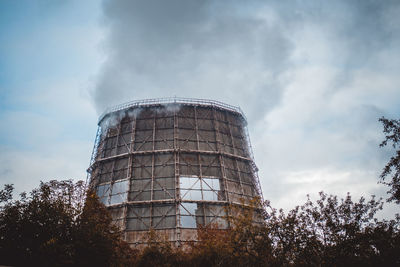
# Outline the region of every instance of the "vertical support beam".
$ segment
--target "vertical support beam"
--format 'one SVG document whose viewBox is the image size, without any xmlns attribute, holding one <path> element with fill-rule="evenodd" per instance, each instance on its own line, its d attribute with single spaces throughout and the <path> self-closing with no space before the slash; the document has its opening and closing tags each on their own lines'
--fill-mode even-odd
<svg viewBox="0 0 400 267">
<path fill-rule="evenodd" d="M 154 111 L 153 116 L 154 116 L 153 120 L 153 124 L 152 139 L 152 151 L 155 151 L 155 141 L 156 127 L 156 123 L 157 111 Z"/>
<path fill-rule="evenodd" d="M 129 176 L 128 176 L 132 181 L 133 173 L 133 166 L 132 168 L 134 157 L 134 148 L 136 136 L 136 116 L 134 116 L 132 121 L 131 136 L 131 140 L 129 152 Z"/>
<path fill-rule="evenodd" d="M 200 151 L 199 144 L 198 126 L 197 113 L 197 109 L 195 105 L 194 107 L 194 111 L 195 127 L 196 137 L 197 145 L 197 149 L 198 153 Z"/>
<path fill-rule="evenodd" d="M 240 186 L 241 195 L 244 199 L 245 194 L 244 193 L 243 185 L 241 177 L 241 175 L 237 161 L 237 160 L 236 156 L 233 160 L 235 165 L 234 166 L 236 169 L 238 175 Z M 233 150 L 234 151 L 233 154 L 235 155 L 239 155 L 239 154 L 236 148 L 232 132 L 230 120 L 229 122 L 229 118 L 227 121 L 228 125 L 229 133 Z M 228 119 L 228 116 L 230 116 L 227 111 L 225 111 L 225 115 Z"/>
<path fill-rule="evenodd" d="M 178 122 L 177 111 L 175 107 L 174 110 L 174 129 L 173 133 L 174 137 L 174 151 L 175 175 L 175 214 L 176 218 L 175 233 L 175 238 L 177 247 L 181 246 L 182 241 L 181 238 L 180 215 L 180 202 L 181 204 L 180 195 L 179 173 L 179 160 L 180 154 L 179 156 L 178 139 L 178 126 L 179 128 Z"/>
<path fill-rule="evenodd" d="M 226 175 L 224 163 L 223 159 L 222 152 L 220 144 L 221 144 L 220 137 L 219 128 L 219 124 L 217 120 L 216 113 L 216 111 L 214 107 L 212 107 L 212 109 L 213 117 L 212 115 L 214 128 L 215 133 L 216 143 L 218 153 L 220 162 L 220 165 L 223 183 L 224 188 L 225 196 L 226 201 L 230 202 L 229 197 L 228 191 L 227 190 Z"/>
<path fill-rule="evenodd" d="M 244 193 L 243 185 L 241 175 L 241 171 L 237 162 L 237 160 L 238 159 L 234 158 L 235 167 L 238 174 L 239 181 L 241 190 L 241 192 L 240 192 L 242 197 L 244 198 L 245 194 Z"/>
<path fill-rule="evenodd" d="M 132 179 L 133 181 L 133 169 L 134 153 L 133 155 L 136 136 L 136 114 L 129 119 L 132 119 L 131 126 L 131 137 L 129 150 L 128 171 L 129 184 L 128 188 L 127 197 L 128 203 L 129 201 L 130 194 L 132 183 L 133 185 Z M 126 228 L 127 230 L 128 212 L 128 205 L 129 204 L 125 203 L 124 208 L 124 224 L 123 222 L 124 228 L 124 233 L 123 238 L 126 242 L 127 240 L 127 235 Z"/>
<path fill-rule="evenodd" d="M 234 155 L 239 155 L 236 150 L 236 148 L 232 133 L 231 124 L 229 120 L 230 119 L 227 119 L 227 124 L 228 124 L 229 134 L 231 141 L 233 152 Z M 227 117 L 230 116 L 227 111 L 225 111 L 225 114 L 226 118 L 229 118 Z"/>
<path fill-rule="evenodd" d="M 153 201 L 154 199 L 154 185 L 155 179 L 154 175 L 155 163 L 155 151 L 154 153 L 155 147 L 155 140 L 156 122 L 156 110 L 153 115 L 153 127 L 152 146 L 152 162 L 151 181 L 151 190 L 150 194 L 151 194 L 150 200 Z M 150 206 L 150 227 L 152 226 L 153 214 L 153 203 L 151 203 Z"/>
<path fill-rule="evenodd" d="M 197 151 L 196 152 L 198 161 L 199 175 L 199 179 L 201 180 L 202 178 L 202 165 L 201 165 L 199 141 L 198 128 L 197 111 L 197 109 L 195 105 L 194 108 L 194 112 L 195 128 L 197 149 L 196 149 Z M 202 180 L 201 183 L 201 189 L 202 199 L 204 199 L 203 193 L 202 182 Z"/>
</svg>

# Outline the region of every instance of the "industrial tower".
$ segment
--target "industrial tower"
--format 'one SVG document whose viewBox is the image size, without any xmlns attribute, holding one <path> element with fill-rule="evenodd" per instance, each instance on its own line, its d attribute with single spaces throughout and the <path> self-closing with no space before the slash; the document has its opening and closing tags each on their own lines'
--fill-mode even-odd
<svg viewBox="0 0 400 267">
<path fill-rule="evenodd" d="M 232 106 L 216 101 L 200 99 L 174 98 L 150 99 L 126 103 L 109 109 L 100 116 L 90 166 L 88 170 L 90 183 L 97 193 L 101 201 L 108 207 L 114 222 L 124 233 L 124 239 L 132 246 L 140 246 L 146 243 L 146 234 L 150 228 L 166 237 L 177 245 L 196 240 L 197 227 L 212 224 L 222 229 L 229 228 L 229 223 L 226 219 L 230 212 L 229 206 L 244 206 L 256 197 L 262 197 L 259 181 L 246 126 L 246 119 L 240 108 Z"/>
</svg>

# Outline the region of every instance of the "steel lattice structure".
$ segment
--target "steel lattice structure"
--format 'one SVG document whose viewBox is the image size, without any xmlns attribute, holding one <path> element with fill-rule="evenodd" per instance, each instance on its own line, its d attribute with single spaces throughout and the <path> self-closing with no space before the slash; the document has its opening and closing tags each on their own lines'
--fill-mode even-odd
<svg viewBox="0 0 400 267">
<path fill-rule="evenodd" d="M 124 239 L 133 246 L 145 244 L 145 234 L 152 228 L 158 233 L 167 236 L 168 240 L 179 245 L 183 242 L 196 240 L 197 226 L 213 224 L 223 229 L 230 227 L 226 218 L 229 205 L 245 205 L 253 198 L 262 196 L 259 181 L 248 134 L 246 118 L 240 108 L 212 100 L 179 98 L 152 99 L 130 102 L 109 109 L 100 116 L 91 162 L 88 171 L 91 186 L 95 189 L 100 199 L 110 210 L 114 221 L 124 232 Z"/>
</svg>

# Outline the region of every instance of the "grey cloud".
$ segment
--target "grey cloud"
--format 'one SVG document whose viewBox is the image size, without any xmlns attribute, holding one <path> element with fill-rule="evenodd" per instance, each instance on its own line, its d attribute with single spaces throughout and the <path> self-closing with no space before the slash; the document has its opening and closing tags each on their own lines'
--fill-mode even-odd
<svg viewBox="0 0 400 267">
<path fill-rule="evenodd" d="M 278 104 L 286 84 L 280 76 L 292 67 L 290 58 L 294 45 L 290 39 L 293 34 L 311 25 L 318 25 L 332 41 L 333 64 L 342 66 L 333 85 L 333 92 L 352 81 L 351 71 L 367 63 L 380 50 L 390 44 L 394 34 L 393 19 L 387 15 L 398 4 L 394 1 L 379 2 L 375 1 L 292 1 L 288 2 L 276 1 L 223 1 L 152 1 L 105 1 L 103 5 L 104 15 L 104 23 L 109 31 L 106 41 L 107 59 L 99 75 L 97 84 L 92 93 L 99 114 L 108 106 L 129 100 L 141 98 L 173 96 L 173 95 L 212 98 L 243 106 L 252 117 L 262 114 Z M 262 14 L 263 10 L 268 10 L 275 20 L 270 20 Z M 257 103 L 260 108 L 256 109 L 248 102 Z"/>
<path fill-rule="evenodd" d="M 108 1 L 104 3 L 105 23 L 109 29 L 107 44 L 108 58 L 103 68 L 93 95 L 99 113 L 107 106 L 133 99 L 154 97 L 181 96 L 217 99 L 236 105 L 245 105 L 249 102 L 261 103 L 256 110 L 252 105 L 248 105 L 249 113 L 262 113 L 278 103 L 282 90 L 282 85 L 279 79 L 280 73 L 285 70 L 292 47 L 290 42 L 278 24 L 273 25 L 255 14 L 256 9 L 243 10 L 241 1 L 231 1 L 224 4 L 205 1 Z"/>
<path fill-rule="evenodd" d="M 104 1 L 104 24 L 108 31 L 105 43 L 107 59 L 103 66 L 92 94 L 98 113 L 102 112 L 105 107 L 134 99 L 175 96 L 209 98 L 241 106 L 249 120 L 250 131 L 265 193 L 281 203 L 286 195 L 286 188 L 306 194 L 310 182 L 294 183 L 293 179 L 309 175 L 315 178 L 311 183 L 318 190 L 345 190 L 349 187 L 367 191 L 376 189 L 376 176 L 388 151 L 380 151 L 377 145 L 382 137 L 377 119 L 383 115 L 392 115 L 398 108 L 394 100 L 400 98 L 399 90 L 392 89 L 400 85 L 396 70 L 400 67 L 397 59 L 400 53 L 400 15 L 400 3 L 396 1 L 321 1 L 187 1 L 153 1 Z M 337 173 L 337 184 L 317 179 L 320 175 L 328 175 L 332 180 Z M 359 183 L 359 187 L 352 187 L 354 182 Z"/>
</svg>

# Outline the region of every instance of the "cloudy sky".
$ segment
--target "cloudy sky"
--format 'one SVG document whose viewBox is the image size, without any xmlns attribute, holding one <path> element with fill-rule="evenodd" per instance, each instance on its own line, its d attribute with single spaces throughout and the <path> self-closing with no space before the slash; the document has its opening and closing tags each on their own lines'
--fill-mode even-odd
<svg viewBox="0 0 400 267">
<path fill-rule="evenodd" d="M 59 179 L 85 179 L 95 135 L 98 115 L 108 106 L 137 99 L 175 96 L 214 99 L 241 107 L 247 116 L 253 148 L 265 199 L 271 200 L 274 207 L 290 208 L 305 201 L 307 192 L 315 197 L 319 191 L 345 196 L 349 192 L 356 197 L 374 195 L 385 197 L 386 187 L 377 183 L 377 177 L 393 150 L 378 148 L 383 136 L 378 117 L 400 118 L 400 1 L 321 1 L 222 1 L 188 0 L 104 1 L 52 0 L 22 1 L 0 0 L 0 183 L 14 183 L 18 191 L 30 190 L 42 180 Z M 384 216 L 392 216 L 398 207 L 388 205 Z"/>
</svg>

